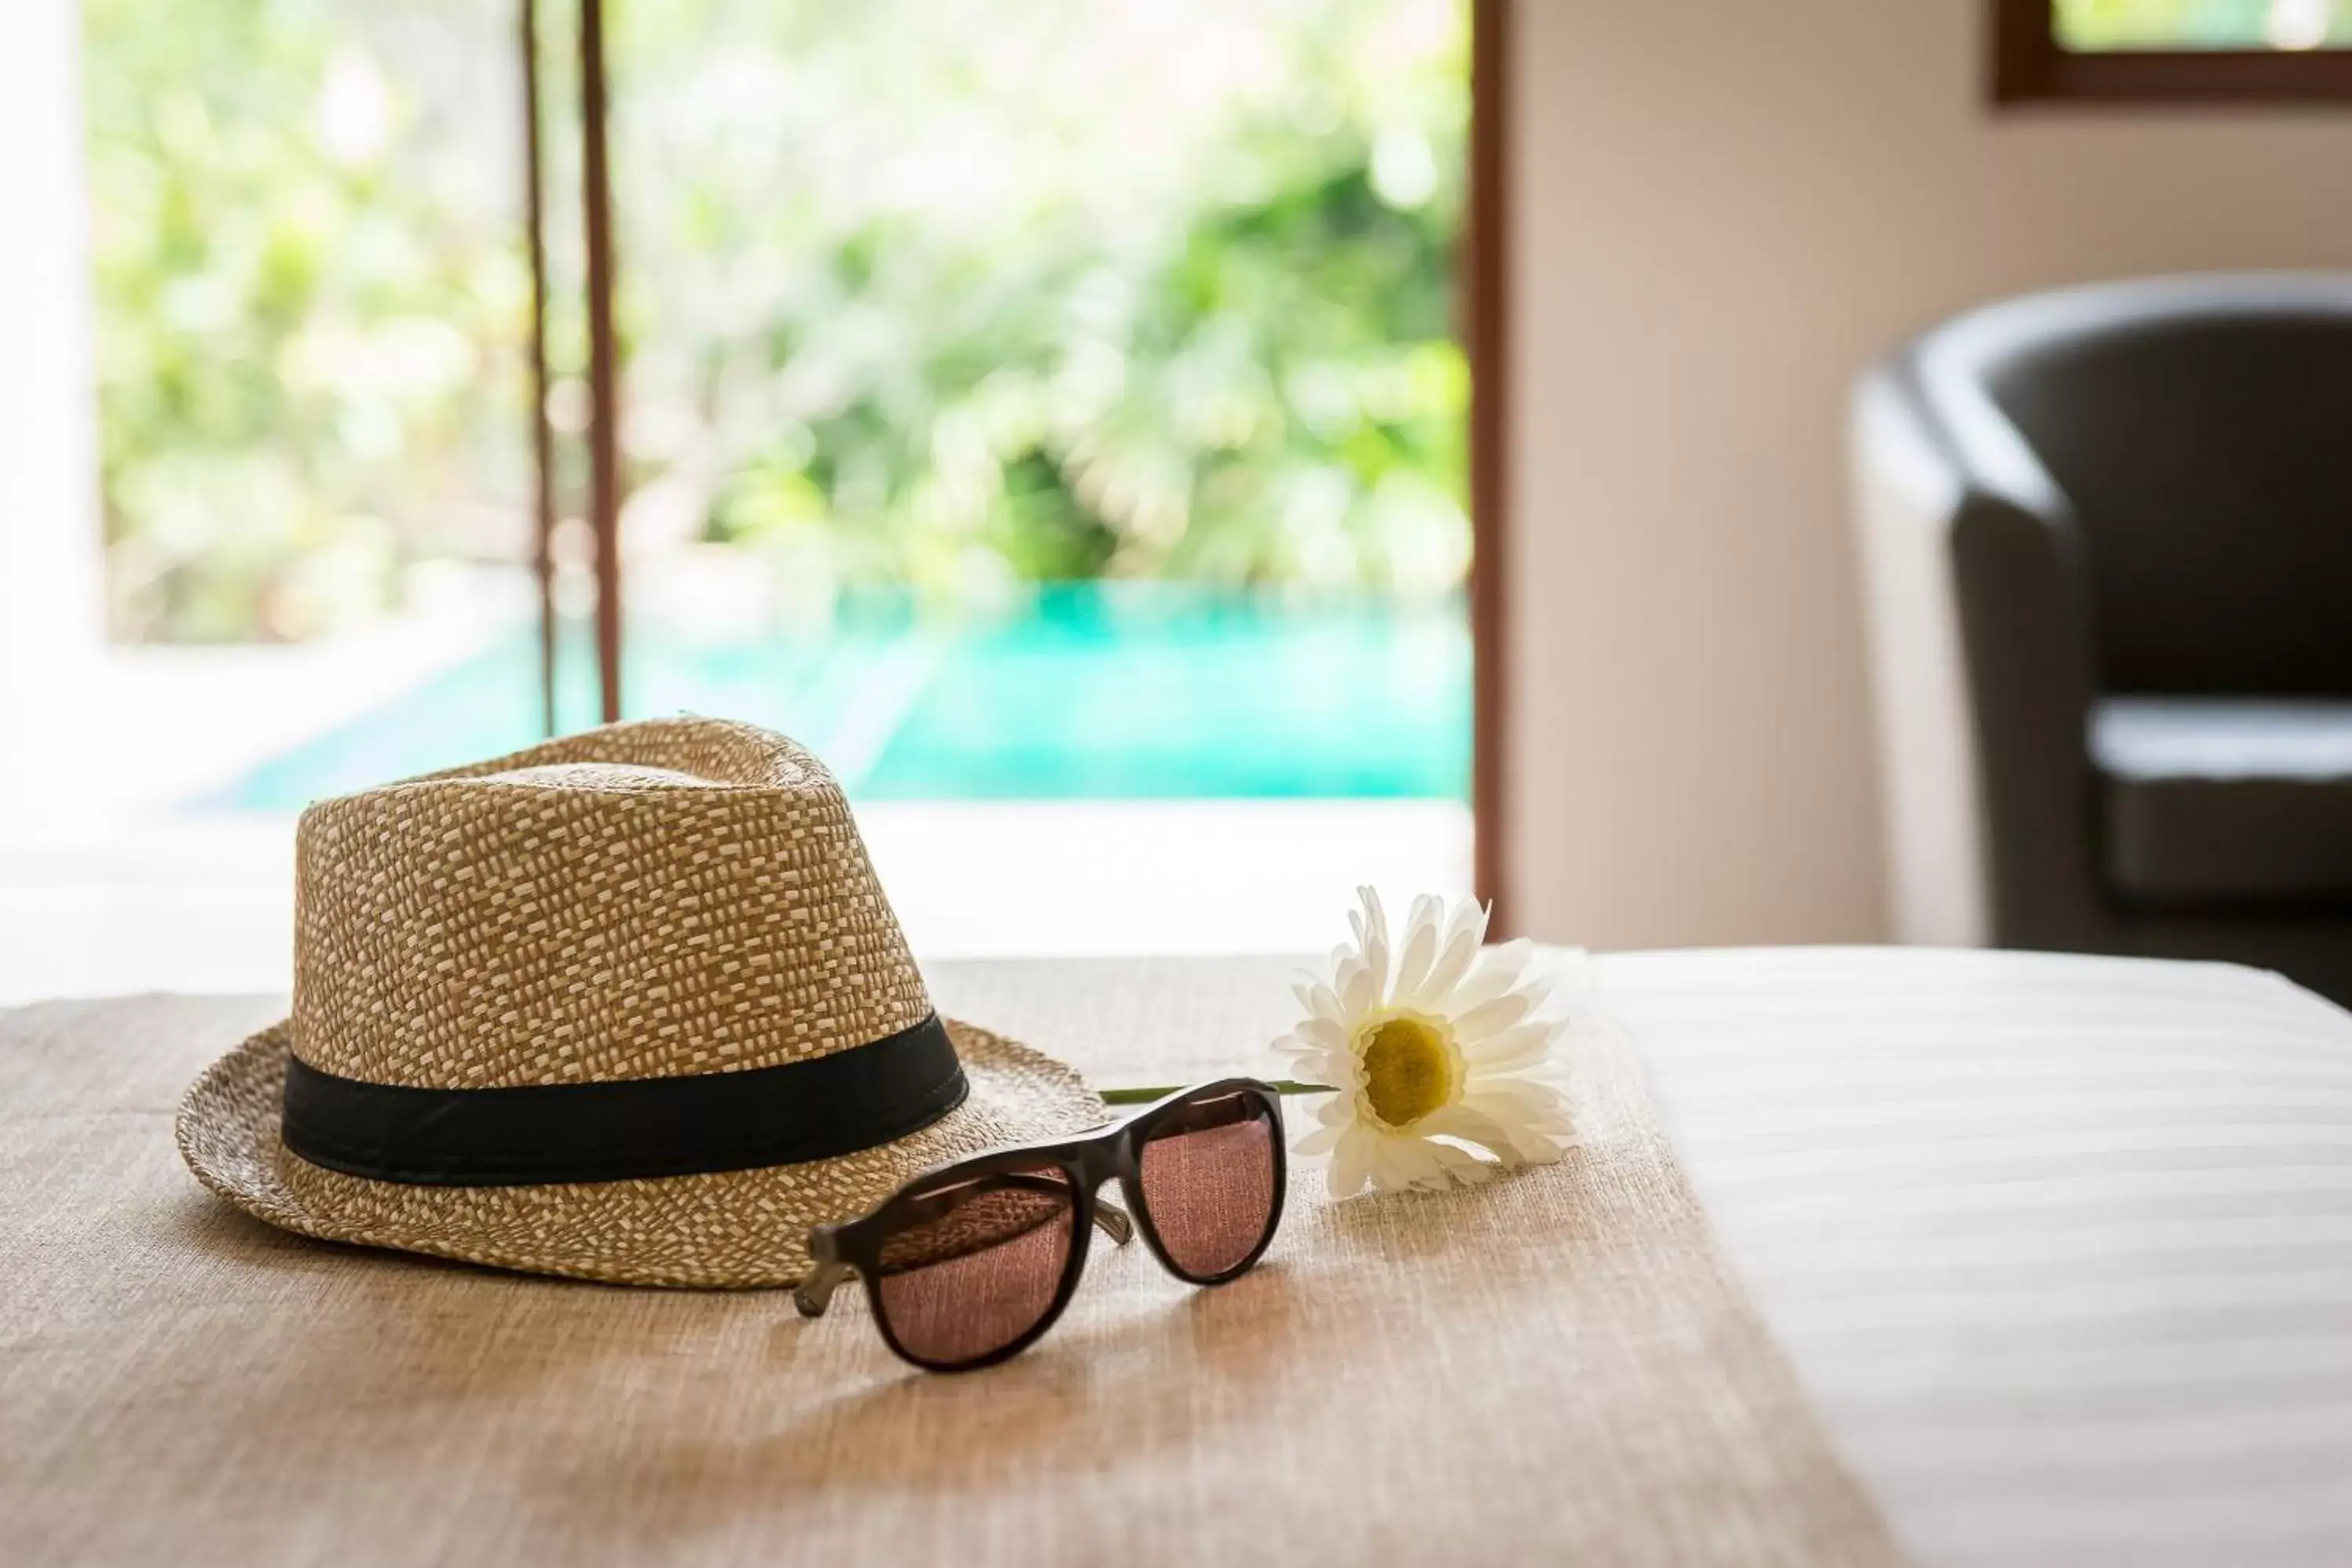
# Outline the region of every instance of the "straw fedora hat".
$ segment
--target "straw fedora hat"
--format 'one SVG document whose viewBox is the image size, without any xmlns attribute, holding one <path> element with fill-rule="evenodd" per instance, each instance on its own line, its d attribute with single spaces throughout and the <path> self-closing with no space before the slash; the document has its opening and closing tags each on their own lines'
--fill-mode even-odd
<svg viewBox="0 0 2352 1568">
<path fill-rule="evenodd" d="M 478 764 L 313 805 L 299 823 L 293 1014 L 215 1062 L 186 1093 L 175 1129 L 182 1155 L 205 1185 L 265 1221 L 303 1234 L 520 1269 L 642 1285 L 742 1288 L 790 1284 L 805 1273 L 808 1227 L 862 1212 L 922 1169 L 997 1145 L 1061 1134 L 1103 1121 L 1103 1104 L 1070 1068 L 992 1032 L 936 1016 L 835 778 L 794 742 L 746 725 L 687 718 L 611 726 Z"/>
</svg>

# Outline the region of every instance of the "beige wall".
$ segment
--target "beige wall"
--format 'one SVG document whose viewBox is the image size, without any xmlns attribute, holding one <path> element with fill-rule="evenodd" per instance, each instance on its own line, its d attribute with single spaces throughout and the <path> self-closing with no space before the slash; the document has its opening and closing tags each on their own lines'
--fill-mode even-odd
<svg viewBox="0 0 2352 1568">
<path fill-rule="evenodd" d="M 1824 0 L 1627 5 L 1617 0 L 1518 0 L 1514 88 L 1515 350 L 1509 844 L 1521 931 L 1599 946 L 1878 939 L 1885 928 L 1872 742 L 1846 493 L 1843 427 L 1850 379 L 1879 352 L 1916 328 L 1978 300 L 2040 286 L 2134 272 L 2263 266 L 2352 266 L 2352 113 L 1990 113 L 1981 93 L 1980 0 Z"/>
<path fill-rule="evenodd" d="M 90 399 L 87 250 L 79 95 L 78 0 L 0 0 L 0 210 L 11 217 L 6 240 L 0 243 L 0 339 L 7 358 L 0 380 L 0 841 L 23 831 L 26 806 L 55 805 L 71 771 L 27 768 L 16 757 L 30 737 L 68 734 L 85 721 L 78 705 L 104 651 L 94 413 Z"/>
</svg>

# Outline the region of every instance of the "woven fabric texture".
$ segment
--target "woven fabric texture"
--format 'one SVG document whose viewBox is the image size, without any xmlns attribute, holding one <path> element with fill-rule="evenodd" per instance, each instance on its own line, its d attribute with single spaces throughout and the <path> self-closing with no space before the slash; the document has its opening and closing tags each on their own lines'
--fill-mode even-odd
<svg viewBox="0 0 2352 1568">
<path fill-rule="evenodd" d="M 850 1048 L 919 1024 L 931 1006 L 837 784 L 816 759 L 783 736 L 713 720 L 667 720 L 609 727 L 446 773 L 322 802 L 304 813 L 299 832 L 293 1040 L 311 1066 L 367 1082 L 473 1088 L 617 1079 L 764 1068 Z"/>
<path fill-rule="evenodd" d="M 1139 1248 L 1097 1245 L 1068 1316 L 1032 1352 L 993 1372 L 947 1378 L 914 1373 L 887 1355 L 852 1291 L 823 1321 L 800 1321 L 782 1294 L 650 1292 L 592 1287 L 306 1241 L 256 1223 L 198 1190 L 171 1152 L 171 1107 L 185 1078 L 275 1015 L 269 1003 L 164 998 L 39 1006 L 0 1022 L 0 1561 L 211 1563 L 952 1563 L 976 1568 L 1114 1563 L 1879 1564 L 1895 1559 L 1874 1507 L 1843 1468 L 1719 1251 L 1653 1116 L 1630 1047 L 1602 1037 L 1574 1045 L 1581 1145 L 1566 1163 L 1456 1194 L 1328 1201 L 1303 1169 L 1276 1247 L 1255 1272 L 1203 1291 L 1174 1282 Z M 1111 1085 L 1252 1069 L 1290 1008 L 1280 963 L 940 965 L 932 989 L 948 1010 L 991 1018 Z"/>
</svg>

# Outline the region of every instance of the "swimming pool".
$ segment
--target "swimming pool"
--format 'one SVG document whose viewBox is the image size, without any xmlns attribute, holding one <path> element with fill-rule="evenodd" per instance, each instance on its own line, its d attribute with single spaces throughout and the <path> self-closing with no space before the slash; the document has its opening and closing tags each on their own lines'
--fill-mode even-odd
<svg viewBox="0 0 2352 1568">
<path fill-rule="evenodd" d="M 633 627 L 623 679 L 631 717 L 689 711 L 743 720 L 788 732 L 828 761 L 854 797 L 873 800 L 1286 798 L 1461 798 L 1467 795 L 1472 656 L 1460 599 L 1410 603 L 1370 597 L 1310 597 L 1153 583 L 1057 584 L 1002 613 L 946 618 L 919 615 L 903 602 L 875 601 L 845 609 L 822 634 L 701 637 L 684 628 Z M 206 804 L 255 812 L 294 810 L 314 799 L 513 749 L 539 738 L 536 641 L 520 633 L 344 725 L 255 767 Z M 591 659 L 569 658 L 561 696 L 569 728 L 591 721 Z"/>
</svg>

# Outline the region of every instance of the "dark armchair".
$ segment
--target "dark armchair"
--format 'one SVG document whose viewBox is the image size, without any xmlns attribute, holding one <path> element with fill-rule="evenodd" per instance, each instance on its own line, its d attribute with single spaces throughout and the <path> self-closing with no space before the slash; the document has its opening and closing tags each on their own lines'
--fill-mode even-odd
<svg viewBox="0 0 2352 1568">
<path fill-rule="evenodd" d="M 1906 940 L 2232 960 L 2273 968 L 2340 1001 L 2352 1002 L 2352 275 L 2259 275 L 2149 280 L 2072 289 L 1997 304 L 1930 331 L 1866 378 L 1855 403 L 1855 452 L 1896 922 Z"/>
</svg>

